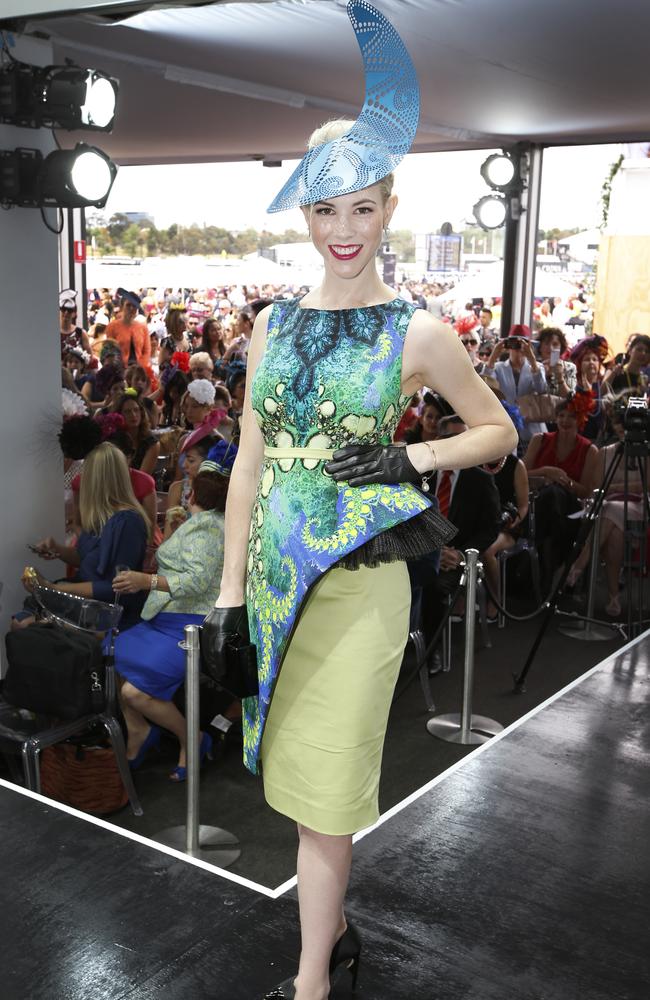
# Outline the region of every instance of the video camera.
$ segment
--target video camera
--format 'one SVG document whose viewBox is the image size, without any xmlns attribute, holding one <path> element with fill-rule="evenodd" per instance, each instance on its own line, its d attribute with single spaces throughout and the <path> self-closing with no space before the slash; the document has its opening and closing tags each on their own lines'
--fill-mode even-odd
<svg viewBox="0 0 650 1000">
<path fill-rule="evenodd" d="M 630 396 L 625 406 L 621 408 L 626 441 L 637 444 L 646 443 L 650 440 L 650 412 L 648 408 L 648 400 L 644 397 L 636 397 Z"/>
</svg>

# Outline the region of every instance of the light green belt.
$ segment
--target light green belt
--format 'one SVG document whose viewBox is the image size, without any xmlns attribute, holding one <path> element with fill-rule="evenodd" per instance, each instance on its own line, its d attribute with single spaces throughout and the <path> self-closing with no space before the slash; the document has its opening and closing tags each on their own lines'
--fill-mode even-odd
<svg viewBox="0 0 650 1000">
<path fill-rule="evenodd" d="M 331 460 L 334 454 L 334 450 L 329 449 L 302 447 L 295 447 L 281 448 L 264 446 L 264 457 L 275 459 L 298 459 Z"/>
</svg>

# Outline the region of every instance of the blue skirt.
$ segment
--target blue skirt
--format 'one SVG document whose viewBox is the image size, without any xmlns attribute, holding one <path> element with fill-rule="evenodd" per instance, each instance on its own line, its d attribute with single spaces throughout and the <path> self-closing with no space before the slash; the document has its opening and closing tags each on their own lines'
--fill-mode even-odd
<svg viewBox="0 0 650 1000">
<path fill-rule="evenodd" d="M 149 621 L 142 621 L 127 631 L 118 635 L 115 641 L 115 668 L 118 674 L 139 690 L 161 700 L 170 701 L 185 679 L 185 652 L 178 645 L 184 638 L 185 625 L 202 625 L 204 615 L 196 615 L 161 612 Z"/>
</svg>

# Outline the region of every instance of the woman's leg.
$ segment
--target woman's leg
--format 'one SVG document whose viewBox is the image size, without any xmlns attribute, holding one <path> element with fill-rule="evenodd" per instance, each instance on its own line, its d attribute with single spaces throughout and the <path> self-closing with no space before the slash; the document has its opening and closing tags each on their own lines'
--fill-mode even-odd
<svg viewBox="0 0 650 1000">
<path fill-rule="evenodd" d="M 133 716 L 136 723 L 136 732 L 134 740 L 133 753 L 127 754 L 131 757 L 135 755 L 147 734 L 147 726 L 143 734 L 141 726 L 137 724 L 137 717 L 146 719 L 173 733 L 179 741 L 180 745 L 179 766 L 185 766 L 186 729 L 186 722 L 183 716 L 172 701 L 166 701 L 155 698 L 141 691 L 128 682 L 124 682 L 121 692 L 125 711 L 125 717 L 129 731 L 129 744 L 131 748 L 131 726 L 129 720 L 129 715 Z"/>
<path fill-rule="evenodd" d="M 590 540 L 588 539 L 573 564 L 567 579 L 567 584 L 571 586 L 575 585 L 581 574 L 587 566 L 590 560 L 591 546 Z M 599 553 L 604 554 L 607 550 L 608 540 L 612 531 L 616 527 L 613 521 L 606 516 L 603 511 L 601 515 L 600 524 Z"/>
<path fill-rule="evenodd" d="M 500 591 L 499 571 L 497 559 L 497 554 L 501 551 L 512 548 L 515 543 L 513 536 L 501 531 L 493 544 L 481 554 L 481 560 L 483 564 L 488 586 L 491 592 L 502 602 Z M 497 613 L 497 607 L 489 597 L 487 607 L 487 614 L 492 619 Z"/>
<path fill-rule="evenodd" d="M 326 1000 L 329 994 L 329 963 L 333 946 L 346 928 L 343 906 L 348 883 L 352 853 L 352 835 L 338 836 L 324 835 L 299 824 L 298 829 L 300 839 L 297 870 L 302 947 L 298 975 L 296 979 L 296 1000 Z"/>
<path fill-rule="evenodd" d="M 127 728 L 127 757 L 131 759 L 135 758 L 149 731 L 150 725 L 145 717 L 133 707 L 129 699 L 129 692 L 137 690 L 125 681 L 120 690 L 120 702 Z"/>
<path fill-rule="evenodd" d="M 624 554 L 624 539 L 623 532 L 611 522 L 607 522 L 611 525 L 611 529 L 608 533 L 604 550 L 606 575 L 608 592 L 610 600 L 618 597 L 620 575 Z"/>
</svg>

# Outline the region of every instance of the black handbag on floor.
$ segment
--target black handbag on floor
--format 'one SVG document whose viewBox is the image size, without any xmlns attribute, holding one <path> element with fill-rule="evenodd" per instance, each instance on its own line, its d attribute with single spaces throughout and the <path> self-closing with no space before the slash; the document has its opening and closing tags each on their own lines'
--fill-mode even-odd
<svg viewBox="0 0 650 1000">
<path fill-rule="evenodd" d="M 48 623 L 32 625 L 26 628 L 7 633 L 5 640 L 8 668 L 2 690 L 4 699 L 17 707 L 70 720 L 102 711 L 105 706 L 105 669 L 101 643 L 95 636 Z"/>
</svg>

